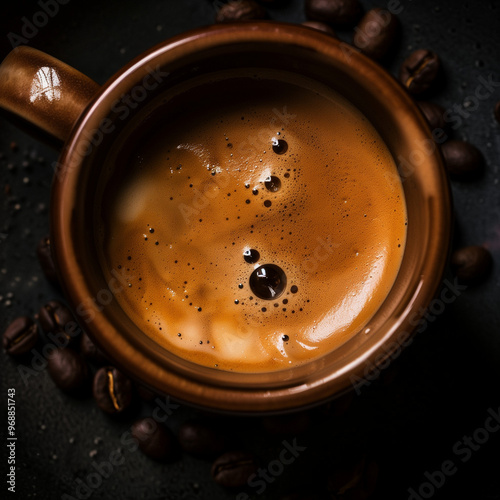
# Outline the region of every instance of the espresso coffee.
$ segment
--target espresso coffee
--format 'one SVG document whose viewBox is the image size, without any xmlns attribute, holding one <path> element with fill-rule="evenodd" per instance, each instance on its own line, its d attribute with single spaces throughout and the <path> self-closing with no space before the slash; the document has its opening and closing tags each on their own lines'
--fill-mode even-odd
<svg viewBox="0 0 500 500">
<path fill-rule="evenodd" d="M 406 237 L 406 208 L 402 185 L 391 154 L 376 130 L 360 111 L 333 90 L 311 80 L 287 73 L 244 72 L 207 76 L 164 97 L 162 105 L 145 122 L 148 131 L 108 157 L 109 175 L 100 187 L 102 204 L 96 207 L 96 236 L 103 274 L 109 279 L 113 270 L 124 269 L 130 277 L 128 286 L 114 295 L 122 308 L 142 331 L 166 349 L 192 362 L 224 370 L 261 372 L 287 368 L 318 357 L 333 350 L 363 328 L 383 303 L 395 280 L 403 255 Z"/>
</svg>

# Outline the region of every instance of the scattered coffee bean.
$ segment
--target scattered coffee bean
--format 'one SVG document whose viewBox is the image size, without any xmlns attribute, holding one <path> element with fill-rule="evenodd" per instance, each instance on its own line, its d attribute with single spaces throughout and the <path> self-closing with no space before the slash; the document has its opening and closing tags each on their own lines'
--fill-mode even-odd
<svg viewBox="0 0 500 500">
<path fill-rule="evenodd" d="M 60 302 L 53 300 L 43 306 L 39 311 L 37 316 L 43 331 L 47 334 L 51 334 L 57 337 L 59 342 L 58 346 L 63 347 L 75 341 L 81 333 L 81 329 L 76 322 L 70 309 Z"/>
<path fill-rule="evenodd" d="M 358 48 L 366 55 L 376 60 L 381 60 L 387 53 L 394 41 L 397 35 L 399 26 L 399 21 L 397 17 L 387 10 L 379 8 L 375 8 L 370 10 L 364 15 L 359 24 L 355 29 L 353 40 L 353 45 Z"/>
<path fill-rule="evenodd" d="M 84 389 L 89 379 L 88 374 L 88 366 L 80 354 L 70 348 L 62 348 L 54 351 L 48 359 L 47 369 L 50 376 L 56 385 L 63 391 L 75 393 Z"/>
<path fill-rule="evenodd" d="M 351 464 L 338 468 L 328 477 L 328 490 L 333 498 L 355 498 L 358 500 L 364 500 L 370 498 L 375 488 L 378 477 L 378 464 L 366 457 L 364 457 Z"/>
<path fill-rule="evenodd" d="M 328 25 L 322 22 L 318 21 L 307 21 L 302 23 L 303 26 L 306 26 L 328 34 L 333 36 L 336 37 L 336 34 L 334 30 Z"/>
<path fill-rule="evenodd" d="M 457 250 L 452 254 L 451 261 L 451 265 L 457 277 L 462 283 L 472 285 L 480 282 L 488 276 L 493 264 L 493 260 L 490 252 L 485 248 L 481 246 L 469 246 Z"/>
<path fill-rule="evenodd" d="M 251 453 L 240 451 L 232 451 L 224 454 L 214 461 L 211 471 L 212 476 L 217 484 L 229 488 L 237 488 L 246 486 L 249 476 L 256 473 L 258 468 L 258 462 L 255 456 Z"/>
<path fill-rule="evenodd" d="M 132 401 L 133 388 L 130 379 L 117 369 L 109 366 L 98 369 L 94 377 L 93 386 L 93 394 L 97 404 L 102 410 L 109 414 L 120 413 L 127 409 L 131 405 Z"/>
<path fill-rule="evenodd" d="M 195 456 L 202 457 L 209 457 L 218 455 L 222 453 L 226 447 L 226 443 L 225 439 L 215 426 L 199 421 L 187 421 L 180 426 L 179 430 L 178 439 L 181 447 L 186 452 Z"/>
<path fill-rule="evenodd" d="M 40 310 L 38 314 L 39 320 L 43 330 L 46 333 L 62 330 L 66 323 L 73 320 L 73 315 L 67 307 L 59 301 L 53 300 L 44 305 Z"/>
<path fill-rule="evenodd" d="M 80 351 L 84 356 L 88 360 L 96 365 L 100 365 L 105 364 L 109 362 L 100 349 L 94 344 L 90 338 L 87 333 L 83 332 L 81 336 L 80 343 Z"/>
<path fill-rule="evenodd" d="M 425 49 L 420 49 L 415 51 L 407 57 L 400 68 L 399 79 L 411 94 L 419 94 L 427 90 L 435 80 L 438 74 L 440 66 L 440 60 L 436 53 Z"/>
<path fill-rule="evenodd" d="M 51 253 L 51 249 L 50 240 L 49 236 L 44 236 L 39 242 L 36 251 L 37 257 L 40 264 L 42 270 L 45 276 L 51 284 L 57 287 L 59 286 L 58 278 L 54 262 Z"/>
<path fill-rule="evenodd" d="M 306 0 L 305 5 L 305 9 L 306 17 L 311 20 L 320 21 L 336 25 L 341 25 L 345 26 L 354 25 L 359 18 L 361 11 L 361 7 L 358 0 Z"/>
<path fill-rule="evenodd" d="M 9 355 L 18 356 L 25 354 L 35 347 L 39 337 L 38 327 L 31 318 L 25 316 L 19 317 L 12 321 L 3 334 L 3 339 L 2 344 L 4 349 Z"/>
<path fill-rule="evenodd" d="M 137 443 L 140 450 L 146 455 L 157 460 L 171 459 L 176 456 L 177 448 L 173 434 L 165 425 L 156 421 L 152 417 L 138 419 L 132 426 L 131 431 L 132 437 Z"/>
<path fill-rule="evenodd" d="M 222 23 L 247 20 L 255 20 L 267 18 L 267 13 L 263 6 L 252 0 L 233 0 L 222 6 L 217 13 L 216 18 L 216 23 Z"/>
<path fill-rule="evenodd" d="M 498 101 L 495 106 L 494 111 L 494 115 L 498 123 L 499 122 L 500 124 L 500 101 Z"/>
<path fill-rule="evenodd" d="M 448 172 L 454 176 L 464 179 L 477 177 L 482 172 L 484 165 L 484 160 L 482 154 L 476 147 L 469 143 L 457 140 L 450 140 L 441 145 L 441 150 Z"/>
<path fill-rule="evenodd" d="M 443 107 L 435 103 L 428 101 L 419 101 L 417 103 L 420 109 L 424 115 L 431 129 L 431 130 L 440 129 L 444 130 L 447 128 L 447 124 L 444 118 L 444 115 L 446 111 Z"/>
</svg>

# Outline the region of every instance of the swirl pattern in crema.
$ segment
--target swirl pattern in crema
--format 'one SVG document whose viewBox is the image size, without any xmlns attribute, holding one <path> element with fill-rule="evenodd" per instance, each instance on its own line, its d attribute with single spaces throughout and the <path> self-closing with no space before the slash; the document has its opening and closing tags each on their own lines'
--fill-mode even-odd
<svg viewBox="0 0 500 500">
<path fill-rule="evenodd" d="M 355 107 L 334 91 L 302 77 L 278 73 L 246 73 L 207 77 L 165 101 L 149 121 L 148 131 L 128 146 L 130 154 L 108 158 L 111 171 L 115 172 L 103 188 L 103 200 L 96 210 L 100 260 L 104 274 L 110 277 L 112 269 L 126 268 L 131 276 L 130 285 L 115 296 L 119 303 L 140 329 L 169 351 L 194 362 L 224 370 L 261 372 L 288 368 L 330 352 L 364 327 L 384 301 L 398 274 L 406 241 L 406 207 L 401 181 L 391 154 L 374 127 Z M 284 292 L 270 300 L 259 298 L 250 285 L 250 276 L 257 267 L 268 264 L 278 266 L 287 278 Z M 250 263 L 243 256 L 252 249 L 258 260 Z"/>
</svg>

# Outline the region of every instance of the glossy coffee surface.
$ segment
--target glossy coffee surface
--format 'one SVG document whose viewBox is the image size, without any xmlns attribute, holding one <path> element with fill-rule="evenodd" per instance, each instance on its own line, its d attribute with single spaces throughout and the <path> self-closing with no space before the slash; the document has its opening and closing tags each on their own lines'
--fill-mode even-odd
<svg viewBox="0 0 500 500">
<path fill-rule="evenodd" d="M 121 307 L 145 333 L 167 349 L 193 362 L 224 370 L 261 372 L 287 368 L 329 353 L 361 329 L 383 303 L 398 273 L 406 241 L 406 209 L 402 186 L 392 156 L 374 128 L 358 110 L 332 90 L 303 77 L 285 73 L 243 72 L 200 80 L 171 99 L 147 123 L 148 131 L 126 147 L 130 154 L 117 153 L 107 158 L 110 175 L 101 185 L 103 203 L 96 207 L 96 231 L 102 270 L 108 279 L 114 270 L 126 270 L 129 285 L 115 295 Z"/>
</svg>

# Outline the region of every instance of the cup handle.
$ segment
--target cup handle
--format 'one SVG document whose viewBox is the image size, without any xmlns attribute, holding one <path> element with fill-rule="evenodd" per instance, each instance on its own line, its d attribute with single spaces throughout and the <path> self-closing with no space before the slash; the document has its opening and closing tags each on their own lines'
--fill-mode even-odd
<svg viewBox="0 0 500 500">
<path fill-rule="evenodd" d="M 63 141 L 67 139 L 74 124 L 99 88 L 98 84 L 86 76 L 62 62 L 40 51 L 27 46 L 19 46 L 10 52 L 0 65 L 0 106 L 36 126 L 52 136 Z"/>
</svg>

